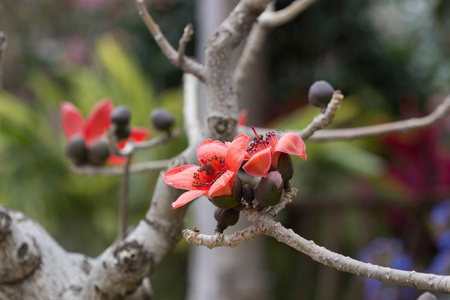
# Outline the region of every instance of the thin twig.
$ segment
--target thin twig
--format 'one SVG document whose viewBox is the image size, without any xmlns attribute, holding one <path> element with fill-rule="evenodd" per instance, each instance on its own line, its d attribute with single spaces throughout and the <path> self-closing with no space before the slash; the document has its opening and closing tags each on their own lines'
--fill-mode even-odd
<svg viewBox="0 0 450 300">
<path fill-rule="evenodd" d="M 300 236 L 290 229 L 286 229 L 281 224 L 266 216 L 263 216 L 254 224 L 260 228 L 266 235 L 271 236 L 280 242 L 290 246 L 298 251 L 310 256 L 313 260 L 341 271 L 351 273 L 356 275 L 390 283 L 414 286 L 418 288 L 441 293 L 450 293 L 450 276 L 441 276 L 433 274 L 421 273 L 413 271 L 404 271 L 380 266 L 362 262 L 356 260 L 333 252 L 323 247 L 316 245 L 313 241 L 309 241 Z"/>
<path fill-rule="evenodd" d="M 176 137 L 180 136 L 181 132 L 181 130 L 177 128 L 172 130 L 171 129 L 170 133 L 164 134 L 159 136 L 143 142 L 135 143 L 133 145 L 134 150 L 138 150 L 147 149 L 154 147 L 160 144 L 165 143 Z"/>
<path fill-rule="evenodd" d="M 305 140 L 314 141 L 352 140 L 351 139 L 372 137 L 397 132 L 403 132 L 427 127 L 436 123 L 450 113 L 450 94 L 444 100 L 433 112 L 426 116 L 419 118 L 413 118 L 405 120 L 376 125 L 368 126 L 357 128 L 333 129 L 314 131 L 313 136 L 309 135 L 309 127 L 313 126 L 314 121 L 306 128 L 301 131 L 289 130 L 275 130 L 277 135 L 281 136 L 288 131 L 296 132 L 301 137 Z M 241 126 L 238 131 L 251 135 L 253 132 L 251 128 L 246 126 Z M 274 131 L 274 129 L 268 128 L 255 128 L 256 131 L 263 132 Z"/>
<path fill-rule="evenodd" d="M 262 26 L 268 28 L 272 28 L 280 26 L 291 21 L 316 1 L 317 0 L 296 0 L 286 7 L 278 11 L 267 11 L 262 14 L 258 19 Z"/>
<path fill-rule="evenodd" d="M 190 73 L 198 77 L 202 82 L 206 82 L 203 65 L 190 58 L 183 55 L 180 64 L 179 54 L 170 44 L 160 30 L 158 25 L 155 22 L 148 11 L 145 4 L 143 0 L 136 0 L 136 4 L 141 18 L 144 22 L 161 50 L 171 63 L 185 72 Z"/>
<path fill-rule="evenodd" d="M 121 176 L 123 173 L 123 167 L 104 167 L 84 166 L 82 167 L 72 166 L 72 172 L 77 175 L 98 176 Z M 159 171 L 166 168 L 168 165 L 170 160 L 161 160 L 157 161 L 151 161 L 133 164 L 130 168 L 130 174 L 136 174 L 145 173 L 155 171 Z"/>
<path fill-rule="evenodd" d="M 211 249 L 217 247 L 234 247 L 245 242 L 258 238 L 264 235 L 262 230 L 252 225 L 243 230 L 237 231 L 232 234 L 220 234 L 210 235 L 202 234 L 197 230 L 193 231 L 185 228 L 182 232 L 183 236 L 187 242 L 197 245 L 202 245 Z M 285 208 L 286 204 L 291 203 L 298 193 L 298 189 L 292 188 L 289 191 L 285 192 L 280 200 L 280 203 L 274 206 L 270 207 L 266 210 L 261 212 L 252 207 L 247 207 L 242 211 L 250 222 L 255 222 L 263 215 L 273 218 L 280 211 Z"/>
<path fill-rule="evenodd" d="M 310 138 L 316 131 L 326 127 L 331 124 L 336 113 L 339 108 L 344 97 L 340 91 L 335 91 L 325 111 L 316 116 L 310 124 L 306 128 L 301 131 L 296 133 L 304 140 L 310 139 Z M 248 135 L 252 135 L 253 131 L 250 127 L 243 126 L 239 128 L 239 131 L 247 134 Z M 258 132 L 265 132 L 274 131 L 274 129 L 266 128 L 254 128 Z M 288 130 L 275 130 L 278 136 L 282 136 Z M 296 132 L 293 129 L 292 132 Z"/>
<path fill-rule="evenodd" d="M 197 245 L 202 245 L 207 247 L 211 249 L 217 247 L 234 247 L 245 242 L 255 239 L 264 235 L 261 230 L 257 229 L 253 226 L 249 226 L 243 230 L 237 231 L 232 234 L 222 234 L 208 235 L 202 234 L 198 231 L 193 231 L 185 228 L 182 232 L 183 236 L 187 242 Z"/>
<path fill-rule="evenodd" d="M 427 127 L 437 122 L 450 112 L 450 94 L 444 100 L 433 112 L 426 116 L 419 118 L 413 118 L 406 120 L 393 122 L 377 125 L 356 128 L 340 129 L 331 129 L 317 132 L 308 140 L 313 141 L 326 141 L 343 139 L 347 140 L 350 139 L 372 137 L 400 131 L 405 131 Z"/>
<path fill-rule="evenodd" d="M 325 265 L 335 268 L 340 271 L 348 272 L 360 276 L 386 282 L 404 285 L 411 285 L 418 288 L 443 293 L 450 293 L 450 276 L 440 276 L 433 274 L 420 273 L 413 271 L 404 271 L 375 265 L 358 261 L 354 259 L 333 252 L 301 237 L 292 230 L 286 228 L 279 223 L 273 220 L 274 215 L 278 212 L 297 195 L 297 190 L 293 187 L 289 192 L 285 193 L 280 203 L 264 212 L 257 212 L 254 208 L 249 208 L 242 210 L 247 217 L 253 224 L 244 230 L 229 234 L 204 235 L 197 231 L 183 230 L 183 235 L 186 240 L 197 245 L 203 245 L 209 248 L 219 247 L 223 246 L 228 247 L 232 247 L 256 238 L 266 235 L 273 237 L 278 241 L 287 245 L 309 256 L 314 260 Z"/>
<path fill-rule="evenodd" d="M 2 59 L 2 55 L 5 50 L 7 46 L 6 36 L 3 31 L 0 31 L 0 90 L 2 90 L 3 86 L 3 76 Z"/>
<path fill-rule="evenodd" d="M 174 129 L 166 133 L 146 141 L 138 142 L 128 141 L 123 149 L 118 149 L 117 144 L 117 139 L 112 128 L 107 133 L 107 139 L 109 148 L 112 154 L 119 156 L 127 156 L 139 150 L 148 149 L 169 141 L 178 136 L 182 133 L 180 129 Z"/>
<path fill-rule="evenodd" d="M 123 167 L 123 172 L 121 184 L 121 191 L 119 201 L 119 240 L 124 240 L 126 237 L 126 232 L 128 221 L 128 207 L 129 185 L 130 165 L 132 158 L 132 154 L 126 155 L 126 161 Z"/>
<path fill-rule="evenodd" d="M 179 42 L 178 55 L 178 63 L 180 66 L 184 63 L 184 59 L 186 47 L 188 42 L 190 41 L 193 34 L 194 32 L 192 23 L 185 26 L 184 32 Z"/>
<path fill-rule="evenodd" d="M 312 122 L 304 129 L 298 134 L 301 138 L 305 140 L 312 136 L 316 131 L 322 129 L 331 124 L 334 117 L 336 113 L 339 108 L 344 97 L 340 91 L 335 91 L 324 113 L 319 114 L 318 116 L 314 118 Z"/>
</svg>

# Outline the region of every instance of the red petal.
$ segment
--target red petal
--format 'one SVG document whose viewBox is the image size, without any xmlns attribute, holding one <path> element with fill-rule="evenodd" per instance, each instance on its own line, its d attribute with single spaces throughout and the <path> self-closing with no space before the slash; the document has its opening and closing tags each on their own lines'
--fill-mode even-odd
<svg viewBox="0 0 450 300">
<path fill-rule="evenodd" d="M 86 142 L 88 145 L 98 138 L 104 134 L 106 130 L 110 127 L 111 122 L 110 121 L 110 115 L 114 108 L 113 104 L 109 98 L 99 101 L 91 110 L 87 119 L 86 123 L 85 132 Z"/>
<path fill-rule="evenodd" d="M 210 188 L 208 193 L 209 197 L 215 197 L 224 195 L 228 196 L 232 196 L 232 192 L 233 184 L 236 173 L 229 170 L 228 170 L 218 178 L 217 179 Z"/>
<path fill-rule="evenodd" d="M 126 161 L 126 158 L 121 156 L 111 155 L 110 155 L 107 160 L 107 163 L 113 165 L 124 165 Z"/>
<path fill-rule="evenodd" d="M 197 149 L 197 155 L 200 162 L 205 162 L 207 158 L 208 159 L 215 156 L 221 156 L 224 158 L 226 157 L 227 149 L 227 148 L 222 142 L 218 141 L 212 141 L 211 139 L 207 139 L 200 144 Z"/>
<path fill-rule="evenodd" d="M 287 132 L 278 142 L 278 144 L 276 147 L 275 152 L 281 152 L 293 155 L 297 155 L 306 160 L 307 157 L 305 151 L 305 145 L 302 139 L 297 135 L 291 132 Z"/>
<path fill-rule="evenodd" d="M 226 163 L 228 167 L 228 169 L 234 172 L 237 172 L 241 165 L 244 159 L 248 145 L 249 142 L 251 138 L 245 134 L 241 134 L 236 137 L 228 148 L 228 150 L 226 156 Z"/>
<path fill-rule="evenodd" d="M 132 127 L 131 130 L 130 139 L 135 142 L 140 142 L 144 141 L 150 136 L 151 132 L 150 130 L 142 127 Z"/>
<path fill-rule="evenodd" d="M 67 139 L 70 139 L 73 135 L 78 134 L 83 134 L 83 127 L 84 125 L 83 118 L 79 110 L 71 103 L 67 102 L 62 102 L 60 108 L 60 115 L 62 127 Z"/>
<path fill-rule="evenodd" d="M 172 207 L 175 209 L 186 204 L 190 202 L 196 198 L 201 196 L 206 195 L 207 191 L 198 190 L 194 190 L 192 191 L 188 191 L 182 194 L 176 201 L 172 203 Z"/>
<path fill-rule="evenodd" d="M 266 176 L 270 168 L 272 159 L 272 155 L 273 149 L 270 147 L 258 152 L 251 157 L 248 161 L 243 167 L 244 170 L 249 174 L 256 177 L 262 177 Z"/>
<path fill-rule="evenodd" d="M 176 188 L 190 190 L 198 190 L 198 188 L 192 186 L 194 173 L 198 171 L 199 167 L 195 165 L 185 165 L 170 170 L 165 173 L 163 178 L 166 183 Z"/>
</svg>

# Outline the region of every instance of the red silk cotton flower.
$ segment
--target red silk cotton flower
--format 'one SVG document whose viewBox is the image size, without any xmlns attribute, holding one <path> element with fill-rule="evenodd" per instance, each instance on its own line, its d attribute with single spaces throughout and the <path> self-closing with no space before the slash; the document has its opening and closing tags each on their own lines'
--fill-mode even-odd
<svg viewBox="0 0 450 300">
<path fill-rule="evenodd" d="M 206 196 L 209 198 L 221 196 L 232 196 L 233 185 L 237 172 L 243 161 L 250 138 L 244 134 L 240 134 L 230 143 L 228 142 L 224 143 L 207 139 L 198 146 L 197 151 L 197 157 L 202 166 L 192 165 L 185 165 L 170 170 L 164 174 L 164 181 L 168 184 L 176 188 L 188 190 L 179 197 L 172 205 L 174 209 L 186 204 L 200 196 Z"/>
<path fill-rule="evenodd" d="M 82 137 L 88 149 L 93 144 L 100 139 L 105 138 L 106 132 L 111 125 L 110 116 L 114 108 L 112 101 L 108 97 L 98 102 L 91 110 L 86 120 L 83 120 L 83 117 L 78 108 L 71 103 L 67 102 L 62 102 L 60 112 L 61 121 L 64 133 L 67 139 L 70 140 L 76 137 Z M 126 141 L 140 142 L 146 140 L 150 134 L 150 131 L 144 128 L 131 128 L 130 136 Z M 122 164 L 125 162 L 125 158 L 117 156 L 111 155 L 108 158 L 107 162 L 111 164 Z M 123 148 L 126 144 L 123 140 L 118 143 L 119 149 Z"/>
<path fill-rule="evenodd" d="M 297 135 L 291 132 L 286 133 L 279 141 L 274 131 L 269 132 L 264 135 L 257 135 L 255 130 L 252 128 L 254 131 L 256 136 L 247 149 L 245 159 L 249 160 L 242 168 L 249 174 L 256 177 L 265 177 L 269 171 L 271 166 L 277 169 L 278 165 L 278 160 L 281 153 L 284 153 L 292 155 L 296 155 L 306 160 L 305 145 L 302 139 Z"/>
</svg>

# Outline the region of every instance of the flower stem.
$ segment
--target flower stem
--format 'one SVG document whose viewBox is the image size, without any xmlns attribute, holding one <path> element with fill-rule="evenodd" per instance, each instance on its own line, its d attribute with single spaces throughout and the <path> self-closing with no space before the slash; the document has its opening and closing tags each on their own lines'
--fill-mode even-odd
<svg viewBox="0 0 450 300">
<path fill-rule="evenodd" d="M 118 234 L 120 240 L 124 240 L 126 237 L 126 232 L 128 220 L 128 205 L 129 183 L 130 167 L 130 163 L 132 159 L 132 153 L 126 155 L 126 161 L 124 167 L 122 178 L 121 187 L 121 191 L 119 199 L 119 226 L 118 230 L 119 230 Z"/>
</svg>

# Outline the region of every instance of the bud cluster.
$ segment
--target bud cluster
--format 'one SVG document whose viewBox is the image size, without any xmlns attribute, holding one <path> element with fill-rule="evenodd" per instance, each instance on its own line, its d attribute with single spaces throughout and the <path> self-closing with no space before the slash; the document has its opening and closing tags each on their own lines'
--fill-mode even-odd
<svg viewBox="0 0 450 300">
<path fill-rule="evenodd" d="M 89 146 L 87 146 L 83 137 L 79 135 L 74 135 L 69 141 L 66 146 L 66 154 L 72 161 L 75 165 L 80 166 L 89 164 L 90 165 L 99 166 L 104 165 L 110 154 L 110 151 L 106 139 L 99 139 Z"/>
<path fill-rule="evenodd" d="M 118 140 L 122 140 L 127 139 L 130 135 L 131 131 L 130 124 L 131 117 L 131 113 L 129 109 L 126 105 L 121 105 L 117 107 L 116 107 L 111 114 L 110 118 L 112 125 L 113 123 L 112 129 L 114 134 L 117 139 Z"/>
<path fill-rule="evenodd" d="M 278 169 L 271 171 L 257 183 L 255 188 L 248 184 L 242 185 L 241 180 L 237 175 L 234 183 L 232 196 L 225 196 L 213 197 L 209 200 L 217 207 L 215 211 L 214 216 L 217 222 L 216 232 L 222 233 L 228 227 L 236 224 L 239 218 L 240 202 L 242 198 L 247 204 L 252 205 L 255 199 L 257 202 L 257 209 L 263 210 L 265 207 L 277 205 L 280 201 L 284 189 L 288 189 L 289 185 L 289 181 L 293 176 L 294 168 L 289 154 L 281 153 L 278 164 Z"/>
</svg>

